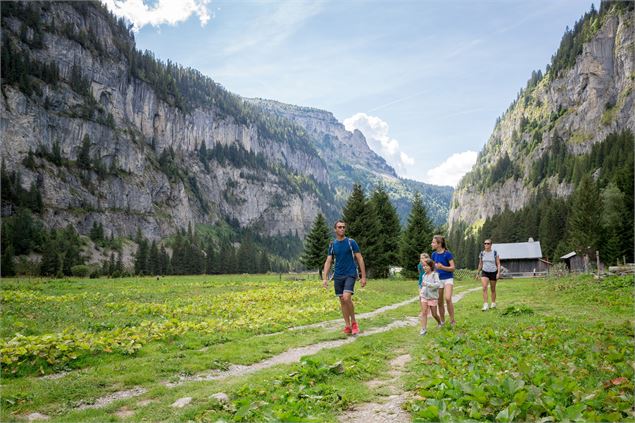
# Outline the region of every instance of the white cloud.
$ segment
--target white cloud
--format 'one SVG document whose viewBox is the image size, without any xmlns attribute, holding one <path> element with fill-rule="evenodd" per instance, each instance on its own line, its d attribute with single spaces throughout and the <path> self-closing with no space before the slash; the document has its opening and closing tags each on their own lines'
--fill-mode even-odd
<svg viewBox="0 0 635 423">
<path fill-rule="evenodd" d="M 258 49 L 259 52 L 282 43 L 302 28 L 307 20 L 318 14 L 323 10 L 323 6 L 322 2 L 278 2 L 276 8 L 271 13 L 260 16 L 251 23 L 249 28 L 246 28 L 242 36 L 236 39 L 223 50 L 227 54 L 235 54 L 247 49 Z"/>
<path fill-rule="evenodd" d="M 198 15 L 202 27 L 205 26 L 211 17 L 207 7 L 211 0 L 159 0 L 153 8 L 143 3 L 143 0 L 102 0 L 109 10 L 117 16 L 127 18 L 133 25 L 133 30 L 137 31 L 144 26 L 149 24 L 155 26 L 163 24 L 175 25 L 178 23 L 186 21 L 192 14 Z"/>
<path fill-rule="evenodd" d="M 413 165 L 416 161 L 400 149 L 399 143 L 396 139 L 389 137 L 389 124 L 378 117 L 374 116 L 370 116 L 364 113 L 358 113 L 344 120 L 344 125 L 347 130 L 352 132 L 356 129 L 363 133 L 371 149 L 381 156 L 401 174 L 405 174 L 405 167 Z"/>
<path fill-rule="evenodd" d="M 425 182 L 436 185 L 449 185 L 455 187 L 463 175 L 465 175 L 472 167 L 476 163 L 477 153 L 473 151 L 466 151 L 459 153 L 455 153 L 438 166 L 432 169 L 427 171 Z"/>
</svg>

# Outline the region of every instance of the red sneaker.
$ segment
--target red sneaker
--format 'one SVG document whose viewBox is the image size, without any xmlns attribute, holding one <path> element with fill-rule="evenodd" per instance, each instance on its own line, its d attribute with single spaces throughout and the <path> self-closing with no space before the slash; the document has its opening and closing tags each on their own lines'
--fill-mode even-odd
<svg viewBox="0 0 635 423">
<path fill-rule="evenodd" d="M 347 326 L 343 329 L 343 332 L 348 335 L 352 333 L 352 331 L 351 327 Z"/>
<path fill-rule="evenodd" d="M 357 335 L 360 332 L 358 324 L 355 322 L 353 323 L 352 324 L 351 332 L 353 335 Z"/>
</svg>

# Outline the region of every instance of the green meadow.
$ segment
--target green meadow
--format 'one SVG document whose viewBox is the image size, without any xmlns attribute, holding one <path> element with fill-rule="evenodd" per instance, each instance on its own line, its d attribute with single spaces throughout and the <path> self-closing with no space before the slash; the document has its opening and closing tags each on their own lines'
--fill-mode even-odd
<svg viewBox="0 0 635 423">
<path fill-rule="evenodd" d="M 289 364 L 277 364 L 251 373 L 212 380 L 190 380 L 186 378 L 260 363 L 289 349 L 345 339 L 340 323 L 296 328 L 340 318 L 339 306 L 330 289 L 324 290 L 316 277 L 234 275 L 119 279 L 3 279 L 0 294 L 2 309 L 0 356 L 2 367 L 2 396 L 1 421 L 25 421 L 30 413 L 40 413 L 55 421 L 334 421 L 345 411 L 364 402 L 380 401 L 386 392 L 372 389 L 367 381 L 389 378 L 390 360 L 405 353 L 413 357 L 399 381 L 407 396 L 404 406 L 415 421 L 574 421 L 635 421 L 633 410 L 633 277 L 614 277 L 598 280 L 585 276 L 556 279 L 514 279 L 499 282 L 497 308 L 483 313 L 481 291 L 468 292 L 456 305 L 457 327 L 434 329 L 431 320 L 427 336 L 419 336 L 419 326 L 405 326 L 356 338 L 353 342 L 320 351 Z M 415 280 L 372 280 L 354 296 L 358 315 L 413 298 L 417 294 Z M 361 331 L 370 331 L 418 315 L 418 304 L 414 302 L 360 320 Z M 455 294 L 479 287 L 481 282 L 470 278 L 456 283 Z M 136 392 L 98 407 L 100 399 L 121 392 Z M 184 396 L 192 400 L 180 409 L 171 405 Z M 228 395 L 228 402 L 212 397 L 219 392 Z"/>
</svg>

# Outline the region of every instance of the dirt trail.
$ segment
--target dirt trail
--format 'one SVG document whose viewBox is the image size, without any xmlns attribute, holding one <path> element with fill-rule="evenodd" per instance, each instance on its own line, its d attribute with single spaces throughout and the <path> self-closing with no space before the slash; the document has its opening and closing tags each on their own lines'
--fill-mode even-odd
<svg viewBox="0 0 635 423">
<path fill-rule="evenodd" d="M 404 392 L 400 382 L 400 378 L 407 364 L 411 360 L 411 356 L 407 354 L 396 357 L 390 363 L 391 368 L 389 372 L 390 378 L 383 380 L 373 380 L 366 383 L 369 387 L 375 390 L 380 390 L 385 389 L 388 396 L 385 401 L 361 404 L 339 416 L 339 422 L 344 423 L 365 423 L 369 422 L 378 423 L 394 423 L 409 422 L 411 419 L 409 414 L 402 409 L 402 404 L 407 400 L 407 394 Z"/>
<path fill-rule="evenodd" d="M 419 321 L 418 317 L 409 317 L 403 320 L 394 321 L 385 326 L 364 330 L 358 336 L 332 341 L 327 341 L 303 347 L 294 348 L 260 362 L 249 365 L 232 365 L 227 370 L 207 372 L 190 376 L 182 376 L 177 382 L 160 382 L 167 387 L 175 387 L 188 382 L 199 381 L 209 381 L 247 375 L 279 364 L 290 364 L 299 361 L 302 356 L 315 354 L 324 349 L 336 348 L 355 341 L 357 337 L 363 337 L 385 332 L 398 328 L 417 325 Z M 120 391 L 98 399 L 93 404 L 80 406 L 76 409 L 97 408 L 105 406 L 116 400 L 138 396 L 146 392 L 144 388 L 137 387 L 127 391 Z M 416 298 L 381 308 L 369 313 L 364 313 L 356 316 L 361 319 L 376 315 L 388 310 L 394 309 L 417 300 Z M 458 302 L 467 294 L 483 288 L 475 287 L 453 296 L 453 302 Z M 340 323 L 340 320 L 334 321 L 321 322 L 315 325 L 323 324 L 327 325 L 331 322 Z M 288 330 L 300 330 L 296 327 Z"/>
</svg>

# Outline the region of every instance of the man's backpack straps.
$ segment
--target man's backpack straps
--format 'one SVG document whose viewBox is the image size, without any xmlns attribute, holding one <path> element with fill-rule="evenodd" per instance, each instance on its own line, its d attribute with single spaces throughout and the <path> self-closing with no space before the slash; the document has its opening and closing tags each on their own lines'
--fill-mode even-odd
<svg viewBox="0 0 635 423">
<path fill-rule="evenodd" d="M 354 266 L 355 265 L 357 276 L 358 280 L 361 277 L 359 268 L 352 246 L 351 238 L 348 238 L 349 246 L 351 253 L 353 261 Z"/>
</svg>

